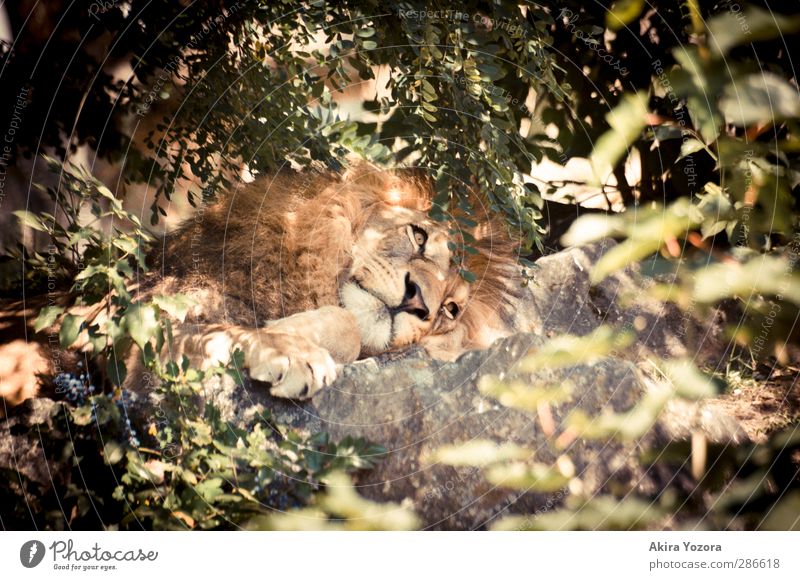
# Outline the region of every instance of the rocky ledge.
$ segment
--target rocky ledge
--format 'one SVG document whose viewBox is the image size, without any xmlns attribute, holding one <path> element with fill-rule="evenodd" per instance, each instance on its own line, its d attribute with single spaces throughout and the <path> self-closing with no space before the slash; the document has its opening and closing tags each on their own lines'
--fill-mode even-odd
<svg viewBox="0 0 800 580">
<path fill-rule="evenodd" d="M 498 517 L 510 513 L 536 513 L 559 504 L 571 492 L 566 488 L 547 492 L 515 492 L 490 484 L 478 468 L 446 466 L 436 460 L 434 452 L 443 446 L 485 439 L 500 444 L 511 442 L 534 451 L 533 461 L 552 465 L 561 453 L 569 456 L 587 492 L 598 492 L 622 486 L 652 493 L 668 480 L 678 484 L 688 477 L 678 469 L 668 473 L 642 465 L 639 458 L 643 442 L 685 437 L 699 430 L 712 440 L 738 442 L 745 438 L 737 424 L 710 406 L 676 405 L 644 438 L 626 442 L 576 438 L 558 450 L 551 436 L 569 413 L 579 408 L 590 418 L 631 409 L 653 385 L 642 362 L 654 356 L 665 358 L 688 356 L 710 365 L 723 358 L 727 345 L 722 336 L 723 313 L 712 311 L 706 321 L 684 315 L 674 307 L 647 297 L 647 281 L 631 268 L 612 276 L 592 288 L 587 277 L 592 265 L 612 242 L 570 249 L 539 259 L 529 298 L 518 310 L 519 334 L 500 341 L 488 350 L 469 352 L 451 364 L 432 360 L 418 350 L 359 361 L 343 368 L 336 383 L 305 404 L 271 398 L 263 385 L 254 382 L 238 387 L 224 380 L 213 389 L 213 397 L 225 418 L 240 423 L 260 409 L 269 408 L 277 422 L 309 432 L 327 431 L 336 440 L 349 435 L 364 437 L 388 449 L 379 466 L 358 476 L 359 493 L 374 500 L 400 502 L 414 509 L 429 529 L 473 529 L 486 527 Z M 477 388 L 482 376 L 509 376 L 509 370 L 529 351 L 545 345 L 549 337 L 564 333 L 585 335 L 604 324 L 636 333 L 634 344 L 617 355 L 590 363 L 518 375 L 528 384 L 548 389 L 569 383 L 571 397 L 549 407 L 548 417 L 503 406 Z M 47 463 L 39 441 L 29 435 L 37 421 L 48 421 L 54 402 L 41 399 L 23 404 L 0 428 L 0 469 L 18 470 L 40 484 L 61 476 L 59 464 Z M 146 416 L 147 401 L 139 401 L 142 416 Z"/>
</svg>

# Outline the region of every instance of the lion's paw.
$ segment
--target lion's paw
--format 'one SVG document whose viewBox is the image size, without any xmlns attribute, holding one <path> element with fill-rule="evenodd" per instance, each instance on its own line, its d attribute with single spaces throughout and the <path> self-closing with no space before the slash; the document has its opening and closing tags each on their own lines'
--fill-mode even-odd
<svg viewBox="0 0 800 580">
<path fill-rule="evenodd" d="M 270 393 L 277 397 L 297 399 L 310 399 L 322 388 L 332 383 L 336 378 L 336 366 L 331 356 L 327 350 L 300 336 L 278 333 L 262 333 L 250 339 L 244 349 L 246 357 L 245 363 L 249 368 L 251 378 L 271 384 Z"/>
</svg>

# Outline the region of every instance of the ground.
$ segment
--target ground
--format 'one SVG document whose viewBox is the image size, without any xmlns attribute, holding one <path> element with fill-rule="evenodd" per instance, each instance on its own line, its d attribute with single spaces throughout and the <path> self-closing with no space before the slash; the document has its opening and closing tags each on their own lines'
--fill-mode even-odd
<svg viewBox="0 0 800 580">
<path fill-rule="evenodd" d="M 728 372 L 729 391 L 720 397 L 717 404 L 725 411 L 739 421 L 742 427 L 753 441 L 758 443 L 766 441 L 770 434 L 800 421 L 800 365 L 792 364 L 783 367 L 779 367 L 767 376 L 755 373 L 755 378 L 740 371 Z"/>
</svg>

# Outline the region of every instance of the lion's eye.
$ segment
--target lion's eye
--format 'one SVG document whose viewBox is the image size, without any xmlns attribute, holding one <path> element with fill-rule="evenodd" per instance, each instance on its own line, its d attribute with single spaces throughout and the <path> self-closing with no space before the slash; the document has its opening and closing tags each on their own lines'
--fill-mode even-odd
<svg viewBox="0 0 800 580">
<path fill-rule="evenodd" d="M 428 237 L 427 233 L 421 228 L 415 225 L 409 225 L 408 230 L 409 236 L 411 240 L 420 253 L 424 252 L 425 247 Z"/>
<path fill-rule="evenodd" d="M 447 317 L 451 319 L 455 319 L 459 312 L 459 306 L 455 302 L 451 301 L 446 303 L 442 306 L 442 310 Z"/>
</svg>

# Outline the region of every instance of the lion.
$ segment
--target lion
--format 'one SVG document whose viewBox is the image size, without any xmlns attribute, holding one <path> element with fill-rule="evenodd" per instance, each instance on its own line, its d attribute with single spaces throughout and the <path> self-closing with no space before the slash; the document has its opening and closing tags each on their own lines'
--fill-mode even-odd
<svg viewBox="0 0 800 580">
<path fill-rule="evenodd" d="M 229 361 L 231 353 L 240 348 L 251 378 L 268 383 L 273 396 L 307 400 L 336 379 L 337 364 L 419 345 L 433 357 L 451 361 L 465 351 L 489 346 L 493 341 L 512 332 L 510 321 L 521 286 L 517 261 L 520 243 L 502 220 L 492 216 L 484 205 L 480 223 L 467 232 L 454 229 L 451 222 L 437 222 L 429 216 L 433 195 L 430 182 L 412 169 L 385 170 L 361 161 L 342 171 L 285 171 L 236 187 L 219 203 L 199 212 L 163 240 L 152 266 L 159 276 L 158 293 L 185 293 L 197 304 L 175 331 L 173 357 L 185 354 L 202 367 Z M 472 271 L 476 281 L 469 283 L 458 270 Z M 472 247 L 462 255 L 454 255 L 467 239 Z"/>
</svg>

